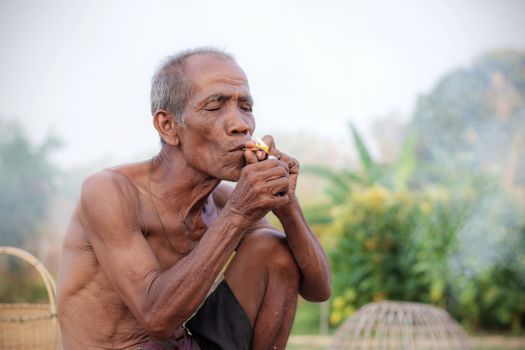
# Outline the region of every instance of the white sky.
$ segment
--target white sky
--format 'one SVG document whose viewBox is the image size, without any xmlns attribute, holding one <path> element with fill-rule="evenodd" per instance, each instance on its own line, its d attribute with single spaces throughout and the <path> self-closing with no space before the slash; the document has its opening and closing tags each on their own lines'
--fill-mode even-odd
<svg viewBox="0 0 525 350">
<path fill-rule="evenodd" d="M 429 91 L 441 76 L 457 68 L 466 67 L 479 55 L 489 50 L 505 48 L 525 50 L 525 1 L 493 0 L 368 1 L 123 1 L 54 1 L 0 0 L 0 117 L 19 119 L 34 139 L 41 140 L 51 131 L 65 141 L 65 146 L 57 155 L 57 160 L 66 167 L 87 163 L 111 155 L 116 162 L 123 162 L 155 149 L 158 143 L 149 112 L 149 82 L 154 69 L 167 54 L 193 46 L 212 45 L 233 53 L 248 75 L 256 103 L 255 110 L 259 135 L 275 131 L 302 129 L 331 139 L 348 138 L 346 121 L 353 120 L 366 131 L 373 119 L 395 111 L 406 117 L 410 115 L 418 95 Z"/>
</svg>

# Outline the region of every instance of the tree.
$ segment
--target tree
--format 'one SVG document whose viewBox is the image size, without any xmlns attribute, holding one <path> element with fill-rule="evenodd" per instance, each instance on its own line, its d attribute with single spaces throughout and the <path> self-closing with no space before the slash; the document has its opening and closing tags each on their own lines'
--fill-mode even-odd
<svg viewBox="0 0 525 350">
<path fill-rule="evenodd" d="M 443 77 L 431 92 L 419 98 L 410 128 L 413 134 L 417 135 L 417 154 L 420 161 L 430 166 L 423 169 L 429 171 L 431 175 L 439 177 L 446 173 L 455 173 L 460 177 L 466 174 L 482 173 L 502 176 L 507 188 L 514 186 L 524 189 L 525 180 L 525 53 L 510 51 L 501 51 L 488 54 L 475 61 L 470 68 L 457 70 Z"/>
<path fill-rule="evenodd" d="M 42 226 L 48 204 L 55 190 L 54 178 L 57 173 L 57 169 L 50 159 L 50 155 L 59 145 L 57 138 L 49 137 L 39 146 L 32 145 L 19 124 L 15 122 L 0 119 L 0 186 L 2 193 L 0 200 L 0 245 L 11 245 L 35 252 L 38 246 L 39 238 L 38 234 Z"/>
</svg>

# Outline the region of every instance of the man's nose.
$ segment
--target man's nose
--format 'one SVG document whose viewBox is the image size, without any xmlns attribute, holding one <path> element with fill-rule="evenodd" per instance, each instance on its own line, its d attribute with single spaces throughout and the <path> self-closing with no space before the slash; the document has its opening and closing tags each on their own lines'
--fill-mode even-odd
<svg viewBox="0 0 525 350">
<path fill-rule="evenodd" d="M 241 111 L 232 111 L 230 114 L 228 119 L 227 132 L 230 135 L 239 135 L 252 134 L 253 130 L 251 119 L 243 114 Z"/>
</svg>

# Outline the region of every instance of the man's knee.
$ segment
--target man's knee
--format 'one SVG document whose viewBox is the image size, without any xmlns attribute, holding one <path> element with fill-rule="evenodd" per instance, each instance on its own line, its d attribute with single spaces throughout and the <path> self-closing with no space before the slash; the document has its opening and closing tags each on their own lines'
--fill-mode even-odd
<svg viewBox="0 0 525 350">
<path fill-rule="evenodd" d="M 299 279 L 299 269 L 291 251 L 288 246 L 285 238 L 281 235 L 273 231 L 261 229 L 250 234 L 244 239 L 239 249 L 239 253 L 242 251 L 250 256 L 252 260 L 259 264 L 265 265 L 270 272 L 285 275 L 289 278 L 294 279 Z"/>
</svg>

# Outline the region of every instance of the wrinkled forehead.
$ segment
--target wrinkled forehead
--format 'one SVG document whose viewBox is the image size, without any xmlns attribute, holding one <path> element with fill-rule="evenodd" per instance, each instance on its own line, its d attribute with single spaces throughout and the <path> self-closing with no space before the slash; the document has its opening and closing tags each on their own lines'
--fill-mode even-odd
<svg viewBox="0 0 525 350">
<path fill-rule="evenodd" d="M 228 58 L 219 56 L 214 54 L 198 54 L 188 58 L 184 64 L 184 72 L 187 79 L 192 83 L 193 87 L 197 89 L 205 87 L 211 84 L 218 84 L 222 83 L 234 86 L 242 87 L 249 90 L 248 81 L 245 73 L 236 62 Z"/>
</svg>

